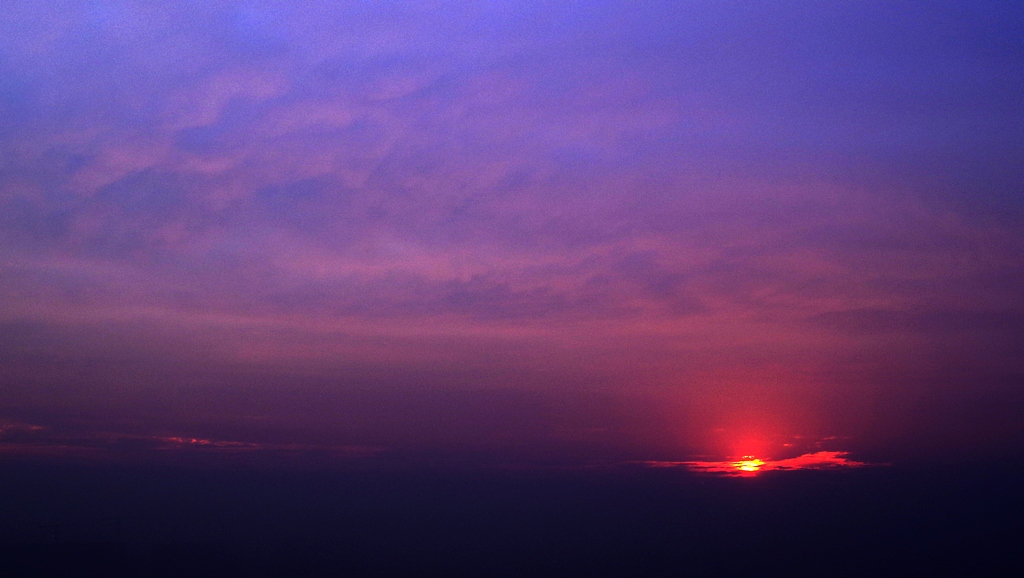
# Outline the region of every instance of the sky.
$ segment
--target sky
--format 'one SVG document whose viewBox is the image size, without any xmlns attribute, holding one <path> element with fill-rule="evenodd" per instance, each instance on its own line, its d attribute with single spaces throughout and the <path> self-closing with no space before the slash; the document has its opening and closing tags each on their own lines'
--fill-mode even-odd
<svg viewBox="0 0 1024 578">
<path fill-rule="evenodd" d="M 4 1 L 0 22 L 0 455 L 135 456 L 190 450 L 349 459 L 370 455 L 454 455 L 576 463 L 622 460 L 709 463 L 746 456 L 800 462 L 800 456 L 835 456 L 847 463 L 986 459 L 1024 453 L 1024 6 L 1011 1 L 465 1 Z"/>
</svg>

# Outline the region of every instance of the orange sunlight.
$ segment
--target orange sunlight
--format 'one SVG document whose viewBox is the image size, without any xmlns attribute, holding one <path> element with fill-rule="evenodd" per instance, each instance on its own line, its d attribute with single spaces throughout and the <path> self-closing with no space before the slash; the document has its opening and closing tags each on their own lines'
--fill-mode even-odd
<svg viewBox="0 0 1024 578">
<path fill-rule="evenodd" d="M 733 466 L 737 469 L 744 472 L 756 472 L 764 465 L 763 461 L 752 456 L 743 456 L 743 460 L 739 461 L 733 462 Z"/>
</svg>

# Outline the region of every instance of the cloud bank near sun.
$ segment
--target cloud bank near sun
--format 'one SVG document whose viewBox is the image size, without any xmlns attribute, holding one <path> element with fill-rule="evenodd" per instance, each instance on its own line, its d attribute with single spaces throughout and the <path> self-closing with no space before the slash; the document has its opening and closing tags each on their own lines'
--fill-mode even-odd
<svg viewBox="0 0 1024 578">
<path fill-rule="evenodd" d="M 750 456 L 745 456 L 741 459 L 732 461 L 646 462 L 649 467 L 679 467 L 699 473 L 718 474 L 745 477 L 752 477 L 765 472 L 807 470 L 836 470 L 877 466 L 882 464 L 872 464 L 849 459 L 849 452 L 829 451 L 821 451 L 799 455 L 795 457 L 776 460 L 763 460 Z"/>
</svg>

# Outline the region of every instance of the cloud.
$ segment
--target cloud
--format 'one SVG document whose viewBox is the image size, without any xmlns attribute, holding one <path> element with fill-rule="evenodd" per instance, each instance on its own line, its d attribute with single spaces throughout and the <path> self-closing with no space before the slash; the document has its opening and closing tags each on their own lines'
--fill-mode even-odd
<svg viewBox="0 0 1024 578">
<path fill-rule="evenodd" d="M 8 421 L 0 422 L 0 455 L 10 458 L 49 459 L 84 459 L 92 461 L 158 460 L 203 459 L 227 460 L 234 459 L 257 459 L 267 463 L 272 460 L 309 461 L 338 464 L 355 459 L 371 457 L 381 452 L 379 448 L 337 445 L 260 443 L 167 435 L 145 435 L 77 430 L 58 432 L 44 426 Z"/>
<path fill-rule="evenodd" d="M 655 461 L 643 462 L 647 467 L 666 468 L 675 468 L 679 467 L 696 472 L 744 477 L 751 477 L 764 472 L 802 470 L 837 470 L 851 468 L 875 467 L 886 464 L 872 464 L 849 459 L 849 453 L 836 451 L 819 451 L 779 460 L 761 460 L 748 455 L 734 461 L 694 461 L 672 462 Z"/>
</svg>

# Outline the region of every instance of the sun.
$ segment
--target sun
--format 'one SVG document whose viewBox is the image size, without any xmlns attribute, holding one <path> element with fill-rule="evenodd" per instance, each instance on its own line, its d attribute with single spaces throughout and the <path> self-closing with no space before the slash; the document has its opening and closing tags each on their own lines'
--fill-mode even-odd
<svg viewBox="0 0 1024 578">
<path fill-rule="evenodd" d="M 735 468 L 743 472 L 756 472 L 764 465 L 763 461 L 752 456 L 743 456 L 743 459 L 732 464 Z"/>
</svg>

